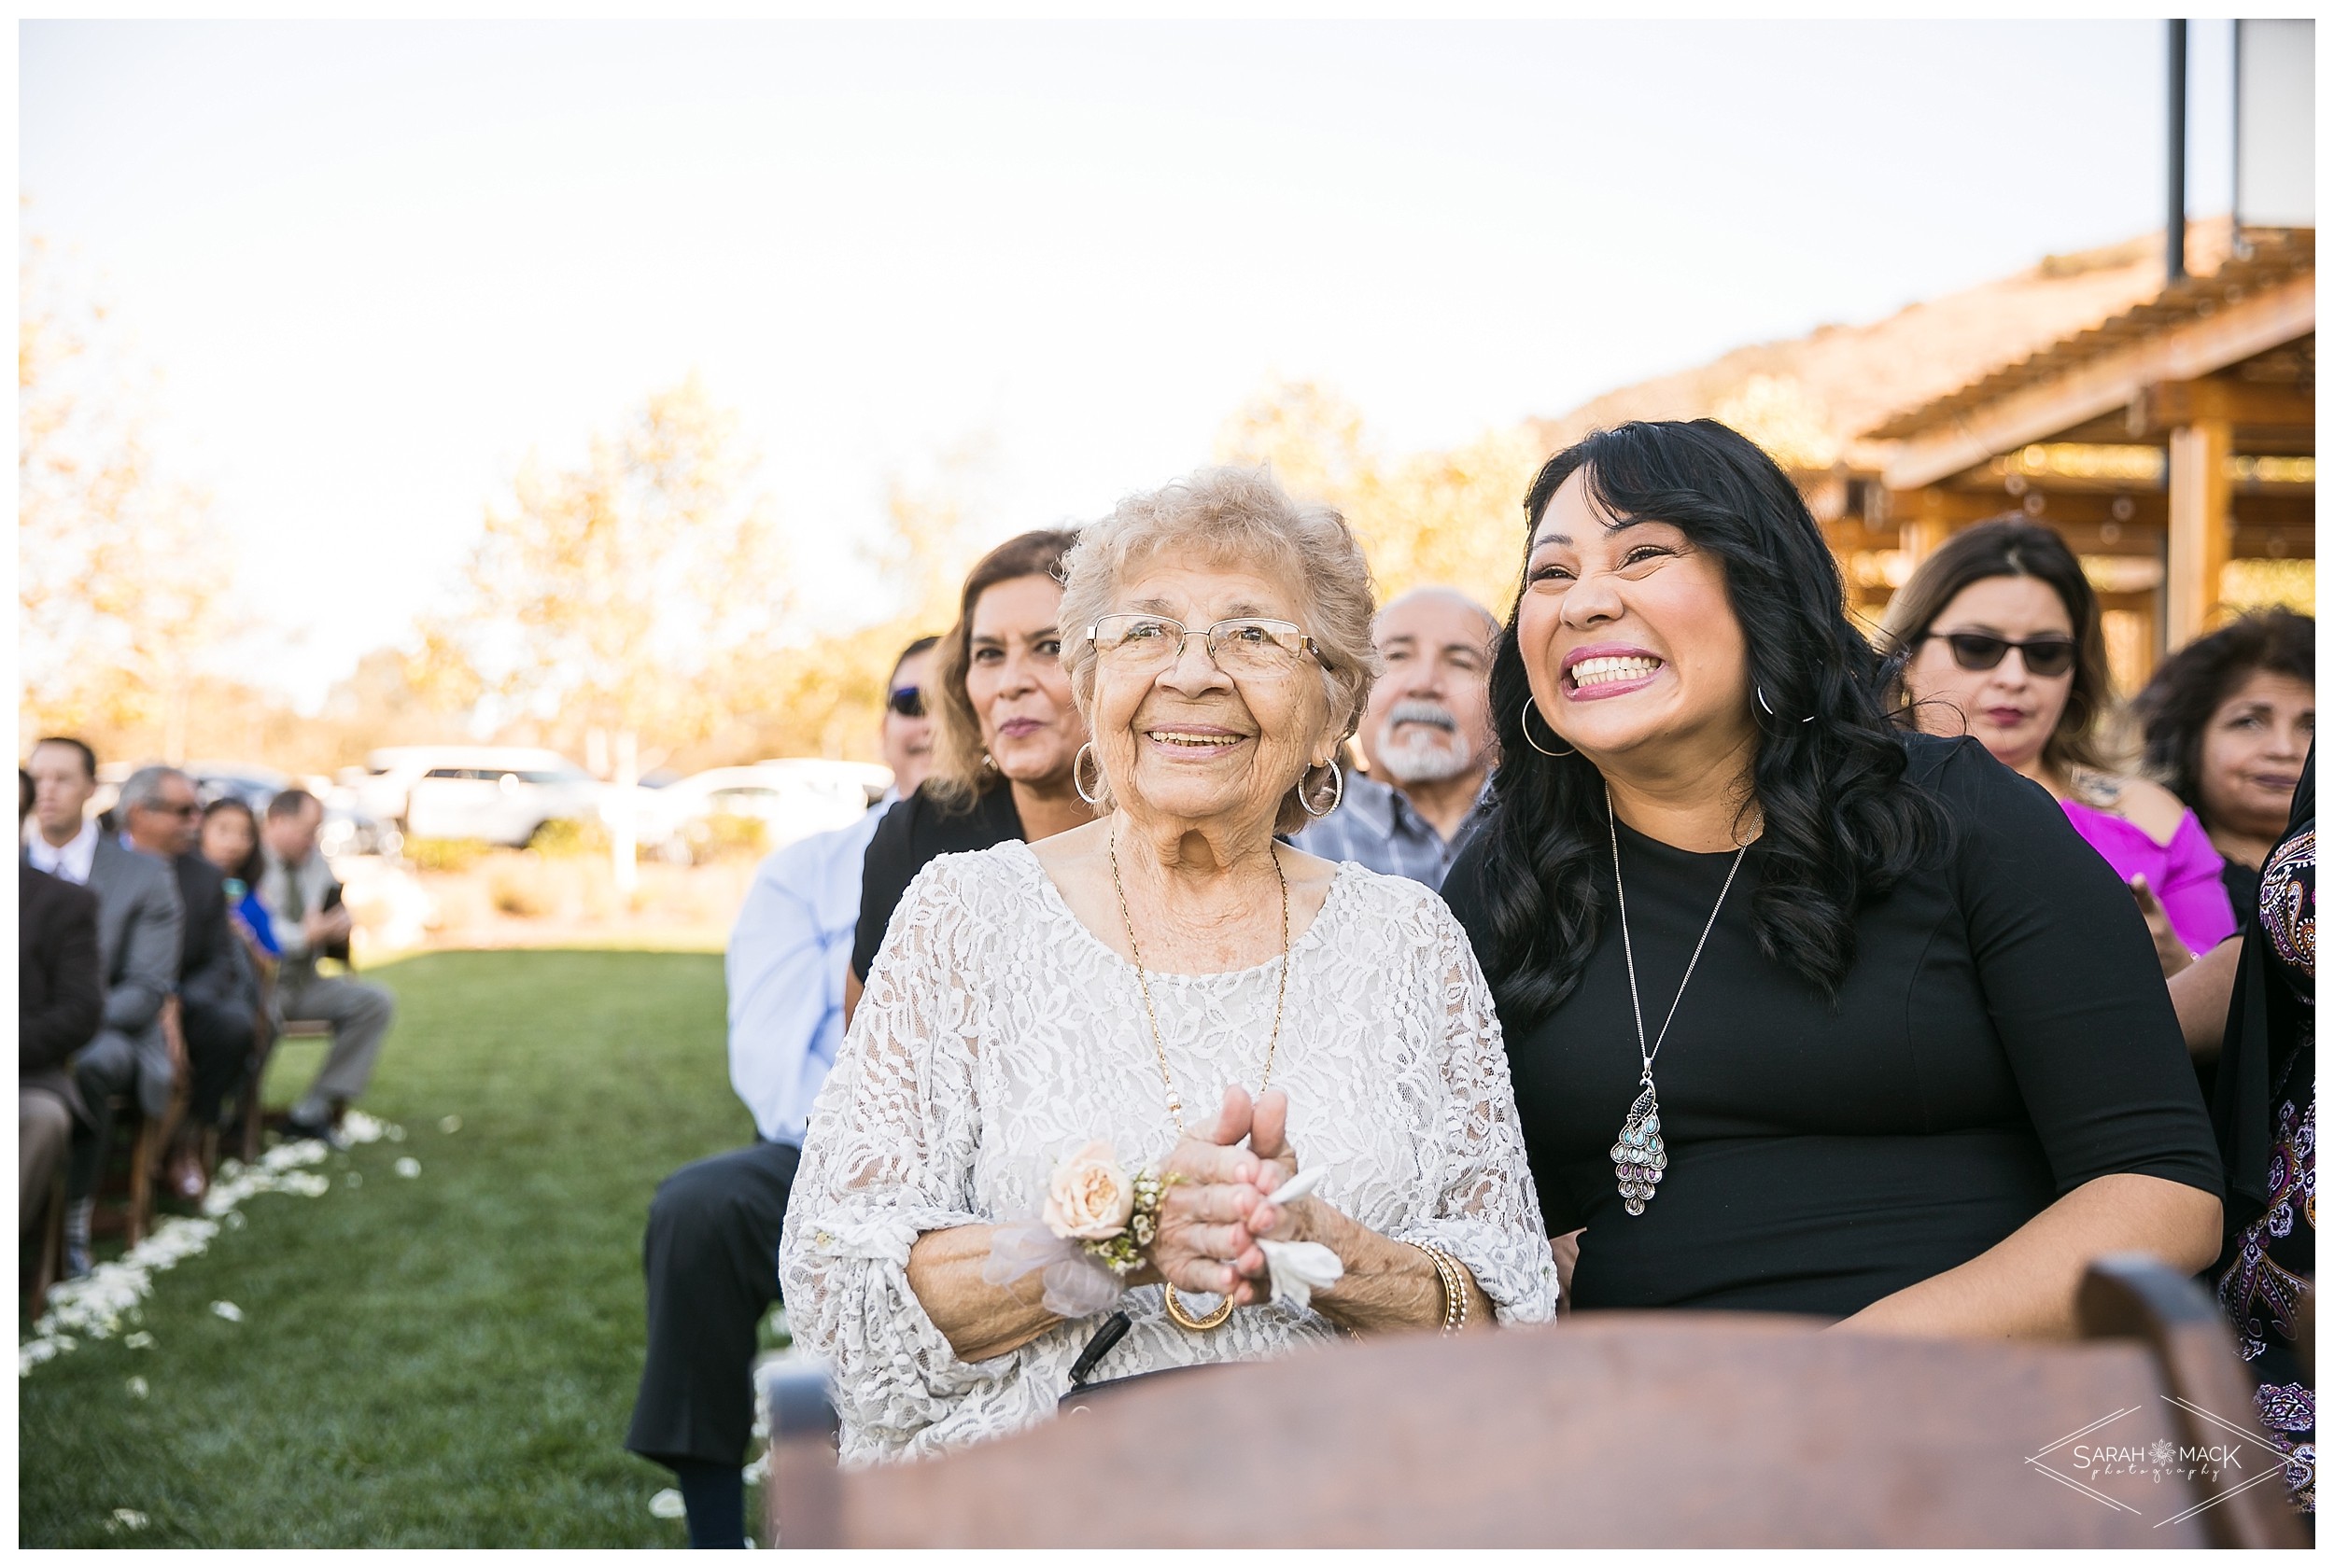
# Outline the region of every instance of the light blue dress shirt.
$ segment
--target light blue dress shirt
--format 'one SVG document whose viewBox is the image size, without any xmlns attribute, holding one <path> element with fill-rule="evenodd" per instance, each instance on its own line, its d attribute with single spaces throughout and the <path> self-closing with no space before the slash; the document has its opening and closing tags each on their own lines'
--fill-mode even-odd
<svg viewBox="0 0 2334 1568">
<path fill-rule="evenodd" d="M 761 863 L 738 914 L 726 952 L 730 1077 L 764 1139 L 800 1146 L 806 1135 L 808 1117 L 844 1037 L 843 995 L 861 903 L 862 868 L 866 847 L 896 795 L 889 794 L 849 827 L 811 836 L 770 854 Z"/>
<path fill-rule="evenodd" d="M 1399 790 L 1365 776 L 1348 773 L 1339 807 L 1323 819 L 1309 823 L 1289 841 L 1303 852 L 1332 861 L 1352 861 L 1380 874 L 1406 877 L 1438 890 L 1450 867 L 1484 815 L 1489 794 L 1488 778 L 1457 832 L 1446 842 L 1432 824 L 1419 815 Z"/>
</svg>

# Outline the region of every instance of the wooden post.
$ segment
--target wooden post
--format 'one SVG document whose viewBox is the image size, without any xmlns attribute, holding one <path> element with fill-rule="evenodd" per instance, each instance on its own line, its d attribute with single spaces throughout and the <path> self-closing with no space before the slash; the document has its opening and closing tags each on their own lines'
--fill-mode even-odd
<svg viewBox="0 0 2334 1568">
<path fill-rule="evenodd" d="M 1915 567 L 1951 536 L 1954 523 L 1935 487 L 1924 487 L 1911 494 L 1891 498 L 1891 512 L 1901 513 L 1900 549 L 1908 558 L 1908 566 Z"/>
<path fill-rule="evenodd" d="M 2169 545 L 2165 588 L 2167 651 L 2178 650 L 2208 628 L 2219 603 L 2222 572 L 2229 558 L 2230 497 L 2228 464 L 2231 449 L 2230 427 L 2225 419 L 2200 419 L 2172 430 L 2168 469 Z"/>
</svg>

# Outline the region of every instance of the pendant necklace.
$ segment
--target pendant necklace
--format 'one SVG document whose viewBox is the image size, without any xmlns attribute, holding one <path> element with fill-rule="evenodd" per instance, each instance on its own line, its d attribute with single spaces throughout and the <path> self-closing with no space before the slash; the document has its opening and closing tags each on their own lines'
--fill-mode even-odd
<svg viewBox="0 0 2334 1568">
<path fill-rule="evenodd" d="M 1109 844 L 1109 861 L 1123 924 L 1143 1000 L 1170 1113 L 1180 1139 L 1186 1133 L 1182 1103 L 1168 1061 L 1129 911 L 1116 851 L 1114 825 Z M 1258 1092 L 1259 1097 L 1269 1085 L 1281 1027 L 1290 961 L 1290 897 L 1287 877 L 1274 848 L 1272 853 L 1281 895 L 1282 954 L 1278 990 Z M 1235 1306 L 1228 1294 L 1216 1309 L 1204 1318 L 1196 1317 L 1182 1307 L 1174 1286 L 1165 1284 L 1165 1309 L 1171 1320 L 1187 1330 L 1202 1333 L 1218 1327 L 1230 1319 Z"/>
<path fill-rule="evenodd" d="M 1655 1057 L 1749 847 L 1740 845 L 1706 926 L 1694 947 L 1668 1013 L 1650 1046 L 1647 1043 L 1628 927 L 1618 845 L 1616 819 L 1609 787 L 1606 791 L 1616 891 L 1633 1011 L 1641 1057 L 1640 1088 L 1630 1109 L 1618 1140 L 1609 1153 L 1626 1213 L 1639 1216 L 1654 1195 L 1667 1165 L 1652 1071 Z"/>
</svg>

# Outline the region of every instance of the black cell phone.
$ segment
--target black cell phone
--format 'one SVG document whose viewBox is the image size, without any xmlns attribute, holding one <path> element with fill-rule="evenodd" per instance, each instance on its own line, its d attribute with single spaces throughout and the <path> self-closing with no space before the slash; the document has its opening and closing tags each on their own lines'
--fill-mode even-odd
<svg viewBox="0 0 2334 1568">
<path fill-rule="evenodd" d="M 353 960 L 349 938 L 344 937 L 319 949 L 319 956 L 331 959 L 353 969 Z M 329 912 L 343 904 L 343 889 L 337 882 L 327 889 L 319 912 Z"/>
</svg>

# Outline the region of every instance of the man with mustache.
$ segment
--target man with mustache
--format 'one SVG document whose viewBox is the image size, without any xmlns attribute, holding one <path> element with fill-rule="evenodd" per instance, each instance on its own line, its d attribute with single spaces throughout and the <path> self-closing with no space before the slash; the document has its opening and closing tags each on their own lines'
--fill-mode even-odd
<svg viewBox="0 0 2334 1568">
<path fill-rule="evenodd" d="M 1368 777 L 1348 773 L 1340 807 L 1294 837 L 1298 848 L 1330 861 L 1351 860 L 1380 873 L 1401 875 L 1439 889 L 1486 794 L 1494 750 L 1486 693 L 1491 645 L 1498 624 L 1484 608 L 1453 588 L 1431 586 L 1413 590 L 1390 602 L 1376 618 L 1374 642 L 1387 667 L 1371 695 L 1357 737 L 1370 769 Z"/>
</svg>

